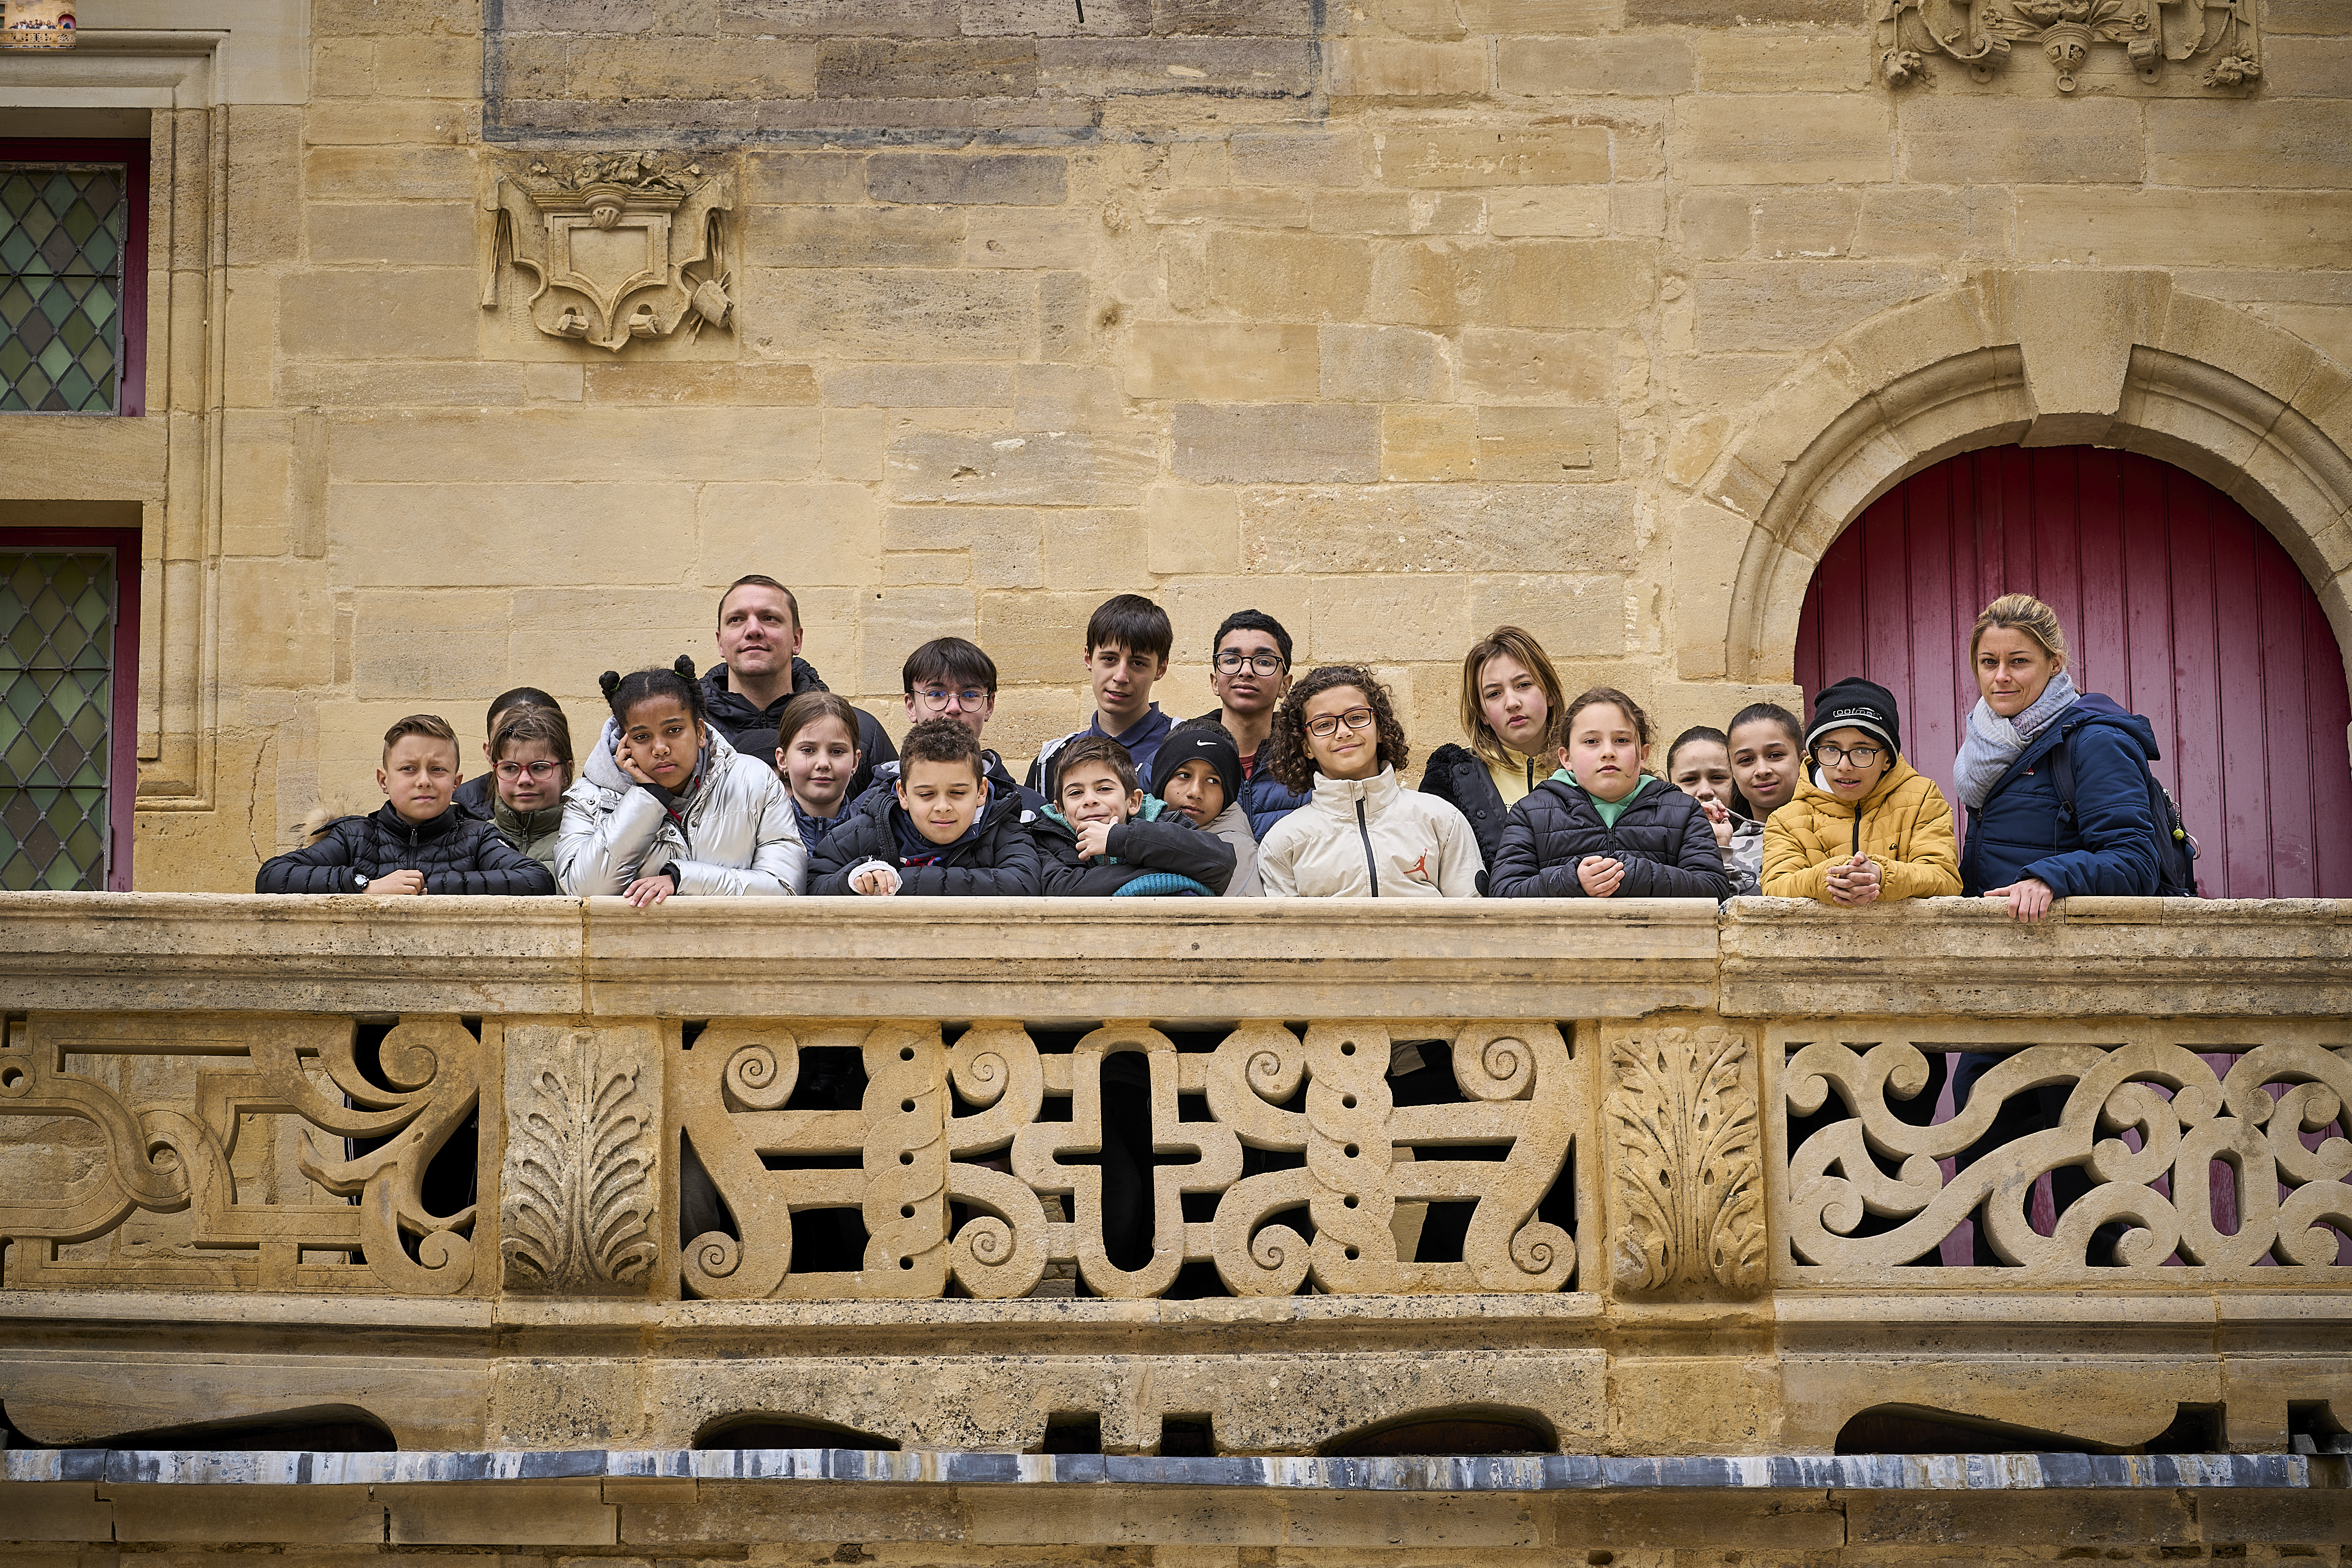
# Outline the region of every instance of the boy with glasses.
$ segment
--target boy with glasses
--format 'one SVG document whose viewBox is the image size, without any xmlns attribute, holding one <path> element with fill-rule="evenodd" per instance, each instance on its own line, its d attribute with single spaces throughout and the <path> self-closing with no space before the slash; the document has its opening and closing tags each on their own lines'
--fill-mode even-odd
<svg viewBox="0 0 2352 1568">
<path fill-rule="evenodd" d="M 1242 784 L 1236 797 L 1257 839 L 1309 797 L 1283 784 L 1261 761 L 1268 754 L 1275 713 L 1291 687 L 1292 637 L 1276 619 L 1255 609 L 1243 609 L 1226 616 L 1213 640 L 1211 685 L 1222 706 L 1191 722 L 1220 724 L 1232 738 L 1240 761 Z"/>
<path fill-rule="evenodd" d="M 1949 804 L 1933 781 L 1916 772 L 1899 754 L 1899 714 L 1893 693 L 1874 682 L 1849 677 L 1821 692 L 1805 741 L 1811 775 L 1800 782 L 1795 798 L 1772 815 L 1765 828 L 1762 888 L 1766 896 L 1811 899 L 1843 908 L 1913 898 L 1956 896 L 1962 889 Z"/>
<path fill-rule="evenodd" d="M 1055 753 L 1081 735 L 1104 735 L 1120 743 L 1139 773 L 1148 773 L 1159 746 L 1173 724 L 1150 699 L 1151 688 L 1166 672 L 1173 632 L 1166 611 L 1142 595 L 1123 593 L 1102 604 L 1090 617 L 1086 635 L 1085 662 L 1097 709 L 1087 728 L 1047 742 L 1028 772 L 1026 786 L 1050 799 L 1056 792 L 1054 772 Z"/>
<path fill-rule="evenodd" d="M 908 656 L 902 668 L 905 710 L 911 724 L 937 719 L 953 719 L 979 741 L 992 713 L 998 681 L 997 666 L 985 651 L 968 639 L 950 636 L 928 641 Z M 998 752 L 983 747 L 980 752 L 983 776 L 993 792 L 1016 798 L 1033 814 L 1043 814 L 1048 803 L 1043 795 L 1014 782 Z M 871 771 L 876 784 L 894 785 L 900 775 L 896 763 L 887 763 Z"/>
</svg>

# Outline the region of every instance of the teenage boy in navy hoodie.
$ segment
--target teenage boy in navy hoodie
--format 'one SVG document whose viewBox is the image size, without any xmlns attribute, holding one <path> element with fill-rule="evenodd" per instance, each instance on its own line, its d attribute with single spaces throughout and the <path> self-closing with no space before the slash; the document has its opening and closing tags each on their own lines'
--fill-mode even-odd
<svg viewBox="0 0 2352 1568">
<path fill-rule="evenodd" d="M 1165 676 L 1172 643 L 1172 627 L 1164 609 L 1139 595 L 1121 594 L 1104 603 L 1090 617 L 1087 630 L 1085 660 L 1097 710 L 1087 728 L 1045 743 L 1028 773 L 1025 787 L 1050 801 L 1056 797 L 1055 754 L 1083 734 L 1106 735 L 1124 747 L 1139 774 L 1148 774 L 1158 748 L 1174 724 L 1150 698 L 1153 685 Z"/>
</svg>

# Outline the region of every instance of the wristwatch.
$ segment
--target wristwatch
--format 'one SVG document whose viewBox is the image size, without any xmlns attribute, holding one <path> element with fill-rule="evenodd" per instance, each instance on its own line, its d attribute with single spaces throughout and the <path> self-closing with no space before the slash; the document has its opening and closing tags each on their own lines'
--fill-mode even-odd
<svg viewBox="0 0 2352 1568">
<path fill-rule="evenodd" d="M 354 879 L 356 890 L 363 892 L 367 889 L 372 879 L 365 874 L 354 871 Z"/>
</svg>

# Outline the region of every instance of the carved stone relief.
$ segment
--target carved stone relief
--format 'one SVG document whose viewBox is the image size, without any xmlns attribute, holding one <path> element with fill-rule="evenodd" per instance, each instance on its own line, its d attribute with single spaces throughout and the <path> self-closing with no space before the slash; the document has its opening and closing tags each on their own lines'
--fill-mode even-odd
<svg viewBox="0 0 2352 1568">
<path fill-rule="evenodd" d="M 2109 1283 L 2134 1274 L 2180 1283 L 2205 1279 L 2290 1287 L 2295 1267 L 2336 1268 L 2352 1228 L 2352 1142 L 2342 1131 L 2352 1099 L 2352 1030 L 2273 1022 L 2204 1044 L 2157 1023 L 2098 1031 L 2053 1024 L 2035 1039 L 1916 1040 L 1900 1026 L 1881 1031 L 1856 1025 L 1777 1031 L 1779 1116 L 1806 1119 L 1775 1139 L 1790 1146 L 1776 1196 L 1790 1283 L 1954 1285 L 1957 1270 L 1906 1268 L 1973 1218 L 2000 1263 L 1972 1271 L 2001 1281 Z M 1916 1126 L 1892 1109 L 1924 1091 L 1931 1052 L 1996 1058 L 1948 1120 Z M 2063 1206 L 2043 1177 L 2079 1167 L 2084 1190 Z"/>
<path fill-rule="evenodd" d="M 1941 54 L 1966 67 L 1978 81 L 1987 80 L 2013 50 L 2042 53 L 2054 69 L 2060 92 L 2075 92 L 2078 74 L 2096 46 L 2120 47 L 2140 80 L 2158 81 L 2168 62 L 2187 69 L 2202 63 L 2201 85 L 2214 89 L 2240 88 L 2262 76 L 2249 0 L 1878 0 L 1876 26 L 1880 70 L 1890 86 L 1902 86 L 1926 77 L 1931 58 Z"/>
<path fill-rule="evenodd" d="M 693 163 L 680 163 L 656 152 L 555 155 L 497 173 L 486 207 L 492 214 L 482 307 L 496 307 L 507 267 L 528 270 L 535 283 L 527 301 L 532 321 L 541 333 L 617 352 L 635 340 L 665 340 L 682 330 L 690 340 L 705 325 L 725 330 L 734 312 L 724 266 L 723 224 L 734 200 L 727 174 Z"/>
<path fill-rule="evenodd" d="M 1310 1279 L 1324 1292 L 1558 1291 L 1576 1272 L 1574 1236 L 1537 1215 L 1565 1165 L 1584 1100 L 1568 1045 L 1551 1024 L 1422 1024 L 1398 1033 L 1425 1061 L 1449 1066 L 1458 1101 L 1398 1107 L 1391 1097 L 1391 1029 L 1378 1025 L 1243 1026 L 1210 1052 L 1187 1052 L 1150 1026 L 1115 1023 L 1091 1032 L 1067 1052 L 1043 1052 L 1019 1025 L 982 1023 L 947 1046 L 937 1025 L 728 1024 L 712 1026 L 677 1060 L 668 1092 L 688 1147 L 709 1176 L 733 1227 L 686 1237 L 683 1280 L 690 1294 L 734 1298 L 930 1298 L 955 1284 L 977 1298 L 1020 1297 L 1036 1289 L 1048 1263 L 1072 1263 L 1090 1292 L 1132 1299 L 1167 1292 L 1186 1263 L 1207 1262 L 1234 1295 L 1292 1294 Z M 1114 1220 L 1105 1154 L 1111 1084 L 1118 1083 L 1153 1155 L 1134 1226 Z M 794 1269 L 793 1211 L 856 1209 L 868 1240 L 857 1271 Z M 866 1077 L 858 1109 L 789 1109 L 807 1051 L 856 1049 Z M 1418 1259 L 1398 1208 L 1435 1204 L 1471 1205 L 1458 1261 Z M 1501 1158 L 1428 1157 L 1464 1144 L 1502 1151 Z M 1187 1217 L 1187 1195 L 1213 1195 L 1208 1218 Z M 1048 1099 L 1067 1099 L 1066 1120 L 1045 1116 Z M 1245 1174 L 1244 1147 L 1272 1168 Z"/>
<path fill-rule="evenodd" d="M 658 1084 L 659 1054 L 652 1030 L 640 1026 L 585 1028 L 524 1026 L 507 1032 L 506 1102 L 508 1131 L 502 1181 L 499 1242 L 507 1289 L 596 1293 L 644 1289 L 660 1255 L 652 1230 L 659 1203 L 656 1177 L 659 1095 L 640 1082 L 642 1074 Z"/>
<path fill-rule="evenodd" d="M 352 1020 L 308 1016 L 163 1017 L 31 1014 L 0 1047 L 0 1121 L 9 1124 L 5 1153 L 21 1168 L 0 1184 L 0 1240 L 7 1240 L 7 1286 L 229 1288 L 446 1295 L 465 1291 L 473 1281 L 473 1205 L 440 1215 L 427 1211 L 421 1184 L 432 1158 L 477 1110 L 483 1045 L 454 1017 L 404 1018 L 380 1041 L 372 1072 L 360 1066 Z"/>
<path fill-rule="evenodd" d="M 1748 1037 L 1720 1026 L 1646 1027 L 1612 1037 L 1605 1118 L 1615 1152 L 1610 1199 L 1612 1283 L 1620 1293 L 1666 1293 L 1694 1287 L 1748 1295 L 1765 1284 L 1764 1204 L 1757 1089 Z"/>
</svg>

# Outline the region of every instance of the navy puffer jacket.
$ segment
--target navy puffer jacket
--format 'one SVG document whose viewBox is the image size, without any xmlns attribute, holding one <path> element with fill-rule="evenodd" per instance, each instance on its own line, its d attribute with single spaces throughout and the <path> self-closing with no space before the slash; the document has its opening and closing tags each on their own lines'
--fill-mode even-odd
<svg viewBox="0 0 2352 1568">
<path fill-rule="evenodd" d="M 2056 896 L 2154 896 L 2160 887 L 2146 765 L 2160 756 L 2152 726 L 2103 694 L 2084 694 L 2032 741 L 1969 819 L 1960 866 L 1965 895 L 1975 896 L 2028 877 L 2046 883 Z M 2047 757 L 2062 742 L 2069 748 L 2076 788 L 2073 813 L 2063 810 Z"/>
<path fill-rule="evenodd" d="M 901 896 L 1036 896 L 1042 891 L 1040 854 L 1028 827 L 1032 816 L 1017 795 L 993 789 L 971 830 L 955 843 L 940 849 L 935 864 L 904 866 L 897 824 L 906 816 L 891 790 L 869 790 L 812 852 L 808 889 L 814 895 L 853 895 L 850 874 L 868 860 L 879 860 L 899 870 Z"/>
<path fill-rule="evenodd" d="M 409 823 L 388 802 L 370 816 L 338 818 L 310 846 L 268 859 L 257 875 L 256 892 L 315 894 L 356 893 L 358 874 L 375 879 L 405 868 L 424 872 L 426 893 L 434 895 L 553 895 L 558 889 L 548 868 L 517 850 L 491 823 L 450 809 L 426 823 Z"/>
<path fill-rule="evenodd" d="M 1625 869 L 1616 897 L 1728 899 L 1732 890 L 1711 826 L 1696 800 L 1661 779 L 1646 777 L 1612 827 L 1605 823 L 1591 797 L 1578 785 L 1557 777 L 1542 783 L 1511 810 L 1503 828 L 1497 861 L 1491 873 L 1488 892 L 1493 897 L 1586 897 L 1577 873 L 1582 858 L 1596 856 L 1621 860 Z"/>
</svg>

